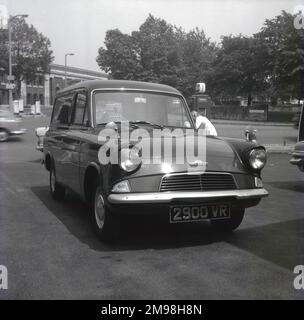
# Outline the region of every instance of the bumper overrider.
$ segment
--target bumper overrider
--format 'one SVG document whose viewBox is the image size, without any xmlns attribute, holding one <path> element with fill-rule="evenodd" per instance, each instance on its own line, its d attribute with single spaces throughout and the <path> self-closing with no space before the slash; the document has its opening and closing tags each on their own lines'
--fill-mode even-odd
<svg viewBox="0 0 304 320">
<path fill-rule="evenodd" d="M 43 152 L 43 140 L 41 141 L 40 139 L 37 143 L 36 148 L 36 150 Z"/>
<path fill-rule="evenodd" d="M 162 192 L 144 193 L 125 193 L 121 194 L 117 193 L 113 193 L 108 196 L 108 202 L 113 205 L 120 204 L 168 204 L 172 203 L 176 201 L 188 201 L 192 199 L 196 201 L 196 202 L 201 199 L 202 201 L 211 200 L 227 199 L 242 200 L 260 199 L 263 197 L 269 196 L 267 190 L 263 188 L 259 188 L 255 189 L 230 190 L 224 191 L 206 191 L 184 192 L 170 192 L 166 193 Z"/>
</svg>

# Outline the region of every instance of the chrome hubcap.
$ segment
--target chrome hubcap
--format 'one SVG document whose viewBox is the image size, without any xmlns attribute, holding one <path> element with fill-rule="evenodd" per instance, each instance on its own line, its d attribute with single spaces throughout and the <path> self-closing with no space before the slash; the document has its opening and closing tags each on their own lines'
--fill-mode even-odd
<svg viewBox="0 0 304 320">
<path fill-rule="evenodd" d="M 99 191 L 95 196 L 95 217 L 96 222 L 100 230 L 101 229 L 104 227 L 105 216 L 104 201 L 102 194 Z"/>
<path fill-rule="evenodd" d="M 8 136 L 7 132 L 4 131 L 0 131 L 0 141 L 6 141 L 8 137 Z"/>
</svg>

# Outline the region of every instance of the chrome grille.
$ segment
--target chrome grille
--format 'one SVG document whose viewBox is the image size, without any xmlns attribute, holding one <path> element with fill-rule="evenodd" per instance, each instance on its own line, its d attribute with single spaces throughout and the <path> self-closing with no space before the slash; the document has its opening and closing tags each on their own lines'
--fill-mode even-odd
<svg viewBox="0 0 304 320">
<path fill-rule="evenodd" d="M 236 189 L 236 185 L 233 177 L 231 174 L 213 173 L 204 173 L 202 174 L 177 174 L 167 175 L 162 178 L 160 189 L 161 192 L 172 191 L 207 191 L 228 190 L 232 190 Z"/>
</svg>

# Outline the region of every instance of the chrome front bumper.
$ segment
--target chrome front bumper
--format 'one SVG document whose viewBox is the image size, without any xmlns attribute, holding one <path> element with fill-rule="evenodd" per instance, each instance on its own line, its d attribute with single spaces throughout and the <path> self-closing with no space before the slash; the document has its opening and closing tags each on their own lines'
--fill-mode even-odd
<svg viewBox="0 0 304 320">
<path fill-rule="evenodd" d="M 303 165 L 304 163 L 304 151 L 294 151 L 292 154 L 292 158 L 290 159 L 290 163 L 294 165 Z"/>
<path fill-rule="evenodd" d="M 108 201 L 112 204 L 123 204 L 129 203 L 134 204 L 165 203 L 169 203 L 172 201 L 180 199 L 204 199 L 227 198 L 235 198 L 239 200 L 246 199 L 260 198 L 268 196 L 267 190 L 263 188 L 258 188 L 256 189 L 230 190 L 226 191 L 212 191 L 200 192 L 202 191 L 194 192 L 172 192 L 138 193 L 110 194 L 108 197 Z"/>
<path fill-rule="evenodd" d="M 26 133 L 26 129 L 20 129 L 16 130 L 10 131 L 10 134 L 13 135 L 20 135 Z"/>
<path fill-rule="evenodd" d="M 304 164 L 304 158 L 292 158 L 291 160 L 290 158 L 290 163 L 294 165 L 299 165 Z"/>
</svg>

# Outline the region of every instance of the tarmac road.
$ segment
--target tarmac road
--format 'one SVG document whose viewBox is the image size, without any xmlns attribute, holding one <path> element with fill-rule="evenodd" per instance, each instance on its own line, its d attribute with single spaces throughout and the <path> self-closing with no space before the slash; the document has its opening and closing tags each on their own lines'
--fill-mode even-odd
<svg viewBox="0 0 304 320">
<path fill-rule="evenodd" d="M 304 298 L 304 290 L 295 290 L 293 286 L 295 265 L 304 264 L 304 174 L 288 162 L 290 156 L 286 154 L 270 154 L 267 166 L 263 174 L 265 186 L 271 195 L 262 201 L 259 206 L 249 209 L 241 226 L 234 234 L 224 236 L 213 232 L 207 223 L 169 226 L 159 221 L 130 220 L 126 222 L 121 240 L 116 245 L 105 245 L 97 239 L 91 229 L 84 204 L 70 193 L 67 200 L 60 203 L 51 199 L 48 188 L 48 174 L 40 163 L 41 153 L 35 151 L 34 127 L 43 125 L 47 118 L 28 119 L 24 122 L 29 131 L 24 137 L 0 144 L 0 264 L 8 268 L 8 290 L 0 290 L 0 299 L 148 299 L 263 299 L 276 298 L 281 299 Z"/>
<path fill-rule="evenodd" d="M 293 126 L 289 125 L 270 125 L 268 124 L 262 125 L 258 123 L 247 124 L 240 122 L 232 122 L 230 125 L 227 121 L 223 122 L 216 120 L 214 124 L 217 130 L 219 136 L 222 136 L 236 138 L 244 138 L 246 128 L 249 126 L 256 130 L 257 130 L 257 138 L 259 143 L 268 145 L 272 144 L 281 145 L 291 145 L 296 143 L 297 139 L 297 130 Z"/>
</svg>

